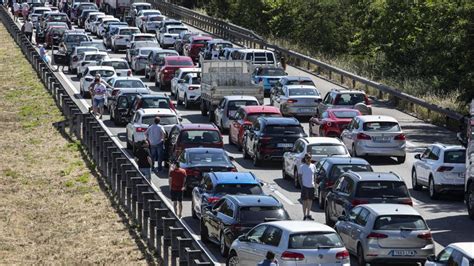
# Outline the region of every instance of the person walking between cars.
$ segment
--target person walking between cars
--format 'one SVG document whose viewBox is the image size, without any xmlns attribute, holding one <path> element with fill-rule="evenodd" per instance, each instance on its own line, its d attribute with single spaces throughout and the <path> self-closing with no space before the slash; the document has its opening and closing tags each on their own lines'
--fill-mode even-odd
<svg viewBox="0 0 474 266">
<path fill-rule="evenodd" d="M 135 161 L 136 161 L 140 171 L 148 180 L 151 180 L 151 168 L 153 161 L 152 161 L 150 152 L 148 146 L 148 142 L 146 141 L 142 141 L 139 149 L 136 151 L 135 156 Z"/>
<path fill-rule="evenodd" d="M 15 21 L 18 21 L 18 17 L 20 16 L 21 11 L 21 7 L 19 3 L 18 2 L 14 2 L 13 5 L 13 9 Z"/>
<path fill-rule="evenodd" d="M 257 264 L 257 266 L 278 266 L 278 262 L 275 258 L 275 254 L 272 251 L 268 251 L 264 260 Z"/>
<path fill-rule="evenodd" d="M 185 189 L 186 179 L 186 171 L 182 168 L 180 168 L 179 162 L 176 162 L 175 167 L 170 173 L 169 178 L 169 183 L 171 199 L 173 203 L 173 207 L 176 214 L 180 219 L 182 215 L 182 203 L 183 193 Z"/>
<path fill-rule="evenodd" d="M 23 31 L 25 35 L 30 42 L 32 42 L 33 28 L 34 27 L 33 24 L 30 19 L 27 18 L 23 26 Z"/>
<path fill-rule="evenodd" d="M 314 199 L 315 185 L 314 179 L 316 172 L 316 167 L 311 161 L 312 157 L 310 153 L 306 153 L 304 157 L 304 161 L 299 168 L 298 175 L 300 179 L 301 189 L 301 199 L 303 202 L 303 208 L 304 220 L 313 220 L 310 214 L 312 203 L 313 197 Z"/>
<path fill-rule="evenodd" d="M 162 170 L 163 153 L 164 145 L 163 146 L 166 133 L 163 126 L 160 124 L 161 118 L 157 116 L 154 121 L 153 125 L 149 126 L 145 133 L 148 142 L 149 142 L 152 159 L 152 168 L 157 160 L 158 166 L 153 170 L 159 172 Z"/>
<path fill-rule="evenodd" d="M 91 95 L 93 102 L 93 109 L 94 115 L 95 115 L 99 114 L 99 119 L 102 119 L 102 117 L 104 109 L 105 99 L 107 91 L 107 87 L 113 88 L 102 80 L 100 74 L 96 74 L 94 82 L 89 86 L 89 91 Z"/>
</svg>

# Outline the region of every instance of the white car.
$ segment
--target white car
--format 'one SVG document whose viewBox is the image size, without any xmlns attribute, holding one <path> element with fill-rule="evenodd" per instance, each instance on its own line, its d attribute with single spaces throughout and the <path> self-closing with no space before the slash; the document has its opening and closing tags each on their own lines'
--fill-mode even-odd
<svg viewBox="0 0 474 266">
<path fill-rule="evenodd" d="M 137 34 L 133 34 L 131 39 L 127 47 L 127 48 L 131 48 L 131 44 L 133 43 L 140 42 L 147 42 L 159 44 L 154 34 L 146 33 L 135 33 Z"/>
<path fill-rule="evenodd" d="M 135 113 L 130 122 L 126 125 L 127 148 L 135 150 L 136 146 L 136 143 L 142 141 L 146 139 L 145 133 L 148 127 L 154 123 L 154 119 L 158 116 L 161 119 L 160 123 L 164 128 L 166 132 L 169 132 L 174 125 L 180 123 L 179 119 L 175 112 L 169 109 L 165 108 L 148 108 L 146 109 L 140 109 Z"/>
<path fill-rule="evenodd" d="M 145 21 L 143 24 L 143 32 L 148 33 L 150 32 L 155 33 L 159 26 L 161 21 L 165 20 L 167 17 L 163 15 L 153 15 L 151 16 L 147 16 Z"/>
<path fill-rule="evenodd" d="M 444 266 L 449 265 L 468 266 L 472 266 L 474 263 L 474 242 L 460 242 L 458 243 L 454 243 L 450 244 L 445 248 L 436 256 L 429 256 L 426 261 L 424 265 L 427 266 Z"/>
<path fill-rule="evenodd" d="M 81 56 L 81 58 L 78 63 L 77 72 L 77 77 L 80 78 L 82 77 L 84 71 L 88 66 L 99 65 L 100 61 L 107 59 L 109 59 L 107 52 L 102 52 L 98 51 L 100 52 L 84 52 L 83 56 Z"/>
<path fill-rule="evenodd" d="M 184 103 L 185 109 L 189 109 L 192 104 L 200 103 L 201 91 L 201 82 L 200 73 L 188 73 L 183 79 L 178 81 L 176 98 L 178 106 Z"/>
<path fill-rule="evenodd" d="M 161 46 L 165 48 L 168 47 L 174 46 L 174 45 L 176 41 L 179 37 L 180 33 L 184 31 L 188 31 L 188 28 L 181 26 L 174 25 L 171 25 L 164 27 L 160 30 L 159 35 L 159 42 Z"/>
<path fill-rule="evenodd" d="M 445 145 L 437 143 L 428 146 L 422 154 L 415 154 L 415 161 L 412 168 L 412 186 L 414 190 L 420 190 L 424 186 L 428 186 L 429 195 L 431 199 L 437 199 L 441 193 L 452 192 L 458 192 L 462 194 L 464 190 L 466 151 L 464 147 L 460 146 Z"/>
<path fill-rule="evenodd" d="M 161 48 L 155 47 L 141 47 L 143 48 L 139 48 L 136 52 L 136 54 L 131 57 L 131 66 L 132 70 L 136 73 L 140 73 L 144 71 L 148 62 L 148 57 L 153 51 L 157 51 L 161 50 Z"/>
<path fill-rule="evenodd" d="M 130 41 L 131 41 L 133 34 L 137 34 L 141 32 L 140 31 L 137 27 L 119 27 L 118 30 L 117 34 L 113 35 L 111 42 L 114 52 L 118 52 L 119 50 L 123 50 L 127 48 Z"/>
<path fill-rule="evenodd" d="M 338 138 L 324 137 L 304 137 L 297 140 L 294 145 L 292 151 L 285 152 L 283 156 L 283 163 L 282 174 L 285 179 L 292 178 L 296 181 L 294 183 L 297 188 L 300 183 L 298 177 L 298 170 L 306 153 L 310 153 L 312 155 L 312 159 L 316 162 L 320 161 L 323 158 L 332 156 L 345 157 L 351 157 L 348 150 L 342 141 Z"/>
<path fill-rule="evenodd" d="M 256 106 L 260 104 L 257 98 L 253 96 L 239 96 L 236 95 L 232 96 L 226 96 L 219 102 L 218 107 L 214 110 L 216 124 L 223 133 L 228 130 L 239 108 L 243 106 Z"/>
<path fill-rule="evenodd" d="M 97 38 L 102 38 L 105 32 L 105 28 L 107 24 L 113 23 L 120 22 L 120 20 L 112 17 L 113 18 L 106 18 L 102 19 L 102 21 L 97 25 L 96 30 L 96 35 L 99 37 Z"/>
<path fill-rule="evenodd" d="M 103 22 L 107 20 L 111 20 L 116 22 L 120 22 L 120 20 L 116 18 L 112 17 L 114 16 L 106 15 L 108 16 L 99 17 L 93 24 L 92 22 L 91 31 L 92 33 L 97 36 L 98 35 L 99 25 L 103 23 Z"/>
<path fill-rule="evenodd" d="M 125 59 L 119 58 L 111 58 L 109 59 L 105 59 L 100 62 L 100 66 L 111 66 L 115 69 L 117 76 L 121 77 L 125 77 L 133 75 L 132 74 L 132 72 L 128 64 Z"/>
<path fill-rule="evenodd" d="M 84 46 L 78 46 L 74 47 L 72 52 L 70 56 L 70 62 L 68 70 L 72 73 L 74 74 L 78 71 L 77 70 L 79 63 L 84 55 L 85 52 L 99 52 L 98 48 L 94 47 Z"/>
<path fill-rule="evenodd" d="M 135 26 L 141 29 L 143 29 L 143 25 L 146 20 L 146 17 L 156 15 L 161 15 L 161 12 L 157 10 L 151 9 L 147 9 L 149 10 L 143 10 L 139 11 L 135 19 Z"/>
<path fill-rule="evenodd" d="M 339 265 L 350 266 L 350 256 L 341 239 L 334 229 L 326 225 L 311 221 L 294 221 L 288 220 L 263 223 L 255 227 L 245 234 L 239 237 L 235 240 L 230 248 L 227 264 L 231 266 L 240 265 L 256 265 L 264 259 L 268 251 L 272 251 L 280 266 L 299 265 L 305 266 L 314 265 L 328 265 L 334 266 Z"/>
<path fill-rule="evenodd" d="M 87 30 L 94 35 L 95 31 L 94 27 L 95 29 L 96 24 L 99 20 L 101 18 L 110 17 L 110 16 L 103 13 L 104 14 L 100 14 L 96 16 L 95 15 L 92 19 L 91 18 L 87 24 L 86 29 Z"/>
<path fill-rule="evenodd" d="M 105 16 L 105 13 L 101 12 L 92 12 L 90 13 L 89 13 L 87 18 L 86 19 L 84 23 L 84 28 L 86 31 L 90 31 L 90 27 L 92 22 L 96 21 L 99 16 Z"/>
<path fill-rule="evenodd" d="M 171 81 L 171 83 L 170 90 L 172 95 L 176 95 L 177 93 L 177 89 L 178 81 L 184 78 L 187 74 L 192 73 L 201 73 L 201 68 L 181 68 L 176 71 L 174 76 Z"/>
<path fill-rule="evenodd" d="M 341 134 L 341 138 L 351 153 L 353 157 L 368 156 L 375 156 L 396 157 L 399 164 L 405 163 L 406 155 L 406 137 L 401 128 L 397 120 L 390 116 L 374 115 L 355 116 L 345 130 Z"/>
<path fill-rule="evenodd" d="M 113 67 L 107 66 L 89 66 L 91 67 L 86 67 L 84 74 L 80 80 L 80 93 L 84 98 L 89 97 L 90 97 L 89 91 L 89 87 L 92 82 L 94 82 L 95 76 L 96 74 L 100 74 L 102 79 L 106 82 L 110 80 L 111 79 L 116 78 L 116 73 Z"/>
</svg>

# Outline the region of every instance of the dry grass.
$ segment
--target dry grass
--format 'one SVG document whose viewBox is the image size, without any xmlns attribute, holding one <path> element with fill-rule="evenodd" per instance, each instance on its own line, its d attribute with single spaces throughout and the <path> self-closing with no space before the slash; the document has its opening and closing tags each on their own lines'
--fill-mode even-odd
<svg viewBox="0 0 474 266">
<path fill-rule="evenodd" d="M 106 196 L 100 189 L 97 181 L 83 161 L 77 144 L 68 142 L 52 127 L 52 123 L 63 120 L 50 95 L 46 92 L 33 70 L 12 40 L 4 27 L 0 23 L 0 130 L 1 134 L 0 143 L 0 265 L 21 264 L 111 264 L 126 265 L 147 264 L 143 254 L 139 249 L 133 238 Z"/>
</svg>

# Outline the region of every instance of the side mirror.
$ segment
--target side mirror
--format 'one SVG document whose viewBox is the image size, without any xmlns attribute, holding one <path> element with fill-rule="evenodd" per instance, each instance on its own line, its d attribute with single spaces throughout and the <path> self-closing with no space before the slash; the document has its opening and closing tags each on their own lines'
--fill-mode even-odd
<svg viewBox="0 0 474 266">
<path fill-rule="evenodd" d="M 316 100 L 318 104 L 322 102 L 322 99 L 318 99 Z"/>
<path fill-rule="evenodd" d="M 347 221 L 348 220 L 346 216 L 342 215 L 344 216 L 339 216 L 338 219 L 338 221 Z"/>
<path fill-rule="evenodd" d="M 177 82 L 180 84 L 184 83 L 184 79 L 179 79 Z"/>
<path fill-rule="evenodd" d="M 436 261 L 436 256 L 434 255 L 430 255 L 427 257 L 427 261 L 434 262 Z"/>
<path fill-rule="evenodd" d="M 235 157 L 231 156 L 229 156 L 229 158 L 231 161 L 235 161 Z"/>
<path fill-rule="evenodd" d="M 421 155 L 419 154 L 417 154 L 413 157 L 416 159 L 420 160 L 421 159 Z"/>
</svg>

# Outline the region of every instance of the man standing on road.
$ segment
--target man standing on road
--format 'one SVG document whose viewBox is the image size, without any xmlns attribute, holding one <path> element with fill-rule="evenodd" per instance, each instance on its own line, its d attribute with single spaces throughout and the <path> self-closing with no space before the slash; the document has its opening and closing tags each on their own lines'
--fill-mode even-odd
<svg viewBox="0 0 474 266">
<path fill-rule="evenodd" d="M 89 91 L 91 95 L 93 102 L 93 111 L 95 115 L 99 114 L 99 119 L 102 119 L 104 108 L 105 99 L 107 91 L 107 87 L 112 88 L 112 87 L 103 81 L 102 80 L 100 74 L 96 74 L 94 82 L 89 86 Z"/>
<path fill-rule="evenodd" d="M 180 168 L 179 162 L 176 162 L 174 170 L 170 172 L 169 177 L 169 183 L 171 199 L 173 203 L 174 210 L 176 214 L 180 219 L 182 215 L 182 205 L 183 191 L 185 190 L 186 176 L 186 171 L 182 168 Z"/>
<path fill-rule="evenodd" d="M 23 26 L 25 28 L 23 28 L 25 36 L 27 37 L 30 42 L 32 42 L 33 28 L 33 24 L 30 19 L 27 18 Z"/>
<path fill-rule="evenodd" d="M 142 141 L 141 146 L 137 151 L 135 154 L 135 159 L 138 165 L 140 172 L 149 180 L 151 180 L 151 167 L 153 162 L 151 158 L 150 152 L 148 148 L 148 142 L 146 141 Z"/>
<path fill-rule="evenodd" d="M 278 266 L 278 262 L 275 258 L 275 254 L 271 251 L 268 251 L 266 255 L 266 258 L 257 265 L 258 266 Z"/>
<path fill-rule="evenodd" d="M 301 189 L 301 198 L 303 202 L 303 208 L 304 220 L 315 220 L 311 217 L 310 213 L 312 205 L 312 201 L 314 197 L 315 187 L 314 177 L 316 173 L 316 167 L 311 161 L 312 157 L 310 153 L 306 153 L 304 157 L 304 163 L 300 166 L 298 171 L 298 175 L 300 179 Z"/>
<path fill-rule="evenodd" d="M 160 124 L 161 118 L 157 116 L 154 121 L 153 125 L 149 126 L 145 133 L 147 140 L 150 145 L 151 154 L 152 158 L 152 168 L 156 160 L 158 162 L 158 166 L 155 170 L 159 172 L 162 170 L 163 152 L 163 144 L 165 137 L 166 133 L 163 126 Z"/>
</svg>

